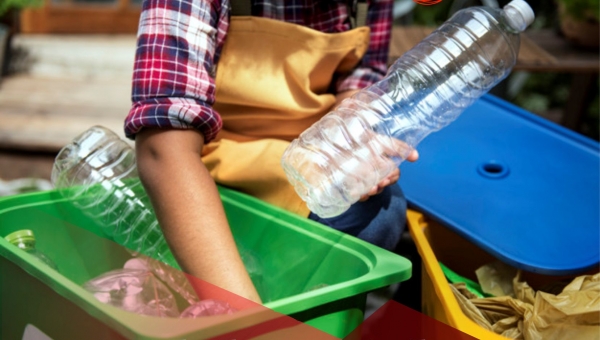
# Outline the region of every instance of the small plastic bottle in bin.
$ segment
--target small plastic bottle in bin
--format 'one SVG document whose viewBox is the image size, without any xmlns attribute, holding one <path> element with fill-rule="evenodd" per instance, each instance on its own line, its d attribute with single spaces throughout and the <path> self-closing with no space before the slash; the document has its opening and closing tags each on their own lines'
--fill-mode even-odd
<svg viewBox="0 0 600 340">
<path fill-rule="evenodd" d="M 36 248 L 36 239 L 33 231 L 28 229 L 19 230 L 9 234 L 5 238 L 8 242 L 12 244 L 33 256 L 53 269 L 58 271 L 56 264 L 46 255 L 42 252 Z"/>
<path fill-rule="evenodd" d="M 534 12 L 524 0 L 513 0 L 502 9 L 486 7 L 470 7 L 457 12 L 450 19 L 394 63 L 384 79 L 350 97 L 304 132 L 288 146 L 282 158 L 282 165 L 290 182 L 311 211 L 324 218 L 340 215 L 394 170 L 427 135 L 444 127 L 453 121 L 472 103 L 509 75 L 517 59 L 520 42 L 520 33 L 534 21 Z"/>
</svg>

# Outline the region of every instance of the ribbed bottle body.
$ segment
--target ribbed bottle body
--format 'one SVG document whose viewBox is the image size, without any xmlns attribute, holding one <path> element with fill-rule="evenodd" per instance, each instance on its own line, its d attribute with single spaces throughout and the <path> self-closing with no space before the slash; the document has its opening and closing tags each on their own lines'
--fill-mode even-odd
<svg viewBox="0 0 600 340">
<path fill-rule="evenodd" d="M 394 63 L 384 79 L 350 97 L 304 132 L 289 145 L 282 158 L 282 165 L 292 185 L 311 210 L 322 217 L 332 217 L 341 214 L 394 170 L 427 135 L 444 127 L 453 121 L 476 100 L 509 75 L 516 61 L 519 45 L 519 31 L 510 26 L 504 11 L 475 6 L 458 12 L 454 16 Z"/>
<path fill-rule="evenodd" d="M 72 143 L 64 147 L 56 157 L 52 173 L 53 185 L 78 208 L 92 219 L 101 225 L 106 235 L 118 243 L 128 248 L 161 261 L 178 268 L 170 253 L 148 197 L 138 177 L 134 150 L 111 131 L 102 127 L 96 126 L 89 129 L 74 139 Z"/>
</svg>

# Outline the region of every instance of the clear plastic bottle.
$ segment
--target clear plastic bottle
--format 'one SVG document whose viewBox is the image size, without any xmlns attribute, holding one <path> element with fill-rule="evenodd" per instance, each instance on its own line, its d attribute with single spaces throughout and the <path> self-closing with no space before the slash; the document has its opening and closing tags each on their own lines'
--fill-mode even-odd
<svg viewBox="0 0 600 340">
<path fill-rule="evenodd" d="M 71 143 L 62 148 L 56 157 L 51 174 L 51 183 L 58 189 L 62 196 L 68 199 L 83 213 L 101 226 L 109 238 L 135 252 L 140 253 L 175 268 L 180 269 L 170 250 L 162 232 L 149 198 L 138 176 L 134 149 L 113 132 L 103 126 L 93 126 L 73 139 Z M 185 291 L 188 283 L 182 272 L 169 270 L 155 261 L 149 261 L 152 272 L 189 301 L 195 299 Z M 258 259 L 253 256 L 249 249 L 238 248 L 252 280 L 258 283 L 262 282 L 262 268 Z"/>
<path fill-rule="evenodd" d="M 177 294 L 188 302 L 188 306 L 199 303 L 198 297 L 182 272 L 163 264 L 158 261 L 143 256 L 128 260 L 123 267 L 102 274 L 90 280 L 83 284 L 84 289 L 90 292 L 101 302 L 129 311 L 140 314 L 164 317 L 178 317 L 180 313 Z"/>
<path fill-rule="evenodd" d="M 60 191 L 63 196 L 70 199 L 74 205 L 100 225 L 109 238 L 133 251 L 138 252 L 167 264 L 175 268 L 179 268 L 164 238 L 148 196 L 139 180 L 137 172 L 134 149 L 113 132 L 101 126 L 94 126 L 73 139 L 72 143 L 63 147 L 56 157 L 53 167 L 51 177 L 52 184 Z"/>
<path fill-rule="evenodd" d="M 509 75 L 516 62 L 520 41 L 520 34 L 534 19 L 533 11 L 525 1 L 514 0 L 501 9 L 485 7 L 472 7 L 461 10 L 393 64 L 384 79 L 347 99 L 295 139 L 285 151 L 281 163 L 290 182 L 311 211 L 324 218 L 336 216 L 344 212 L 363 195 L 392 172 L 429 133 L 439 130 L 453 121 L 472 103 Z"/>
<path fill-rule="evenodd" d="M 12 244 L 33 256 L 53 269 L 58 271 L 57 265 L 47 256 L 36 248 L 36 239 L 33 231 L 28 229 L 16 231 L 4 237 L 8 242 Z"/>
</svg>

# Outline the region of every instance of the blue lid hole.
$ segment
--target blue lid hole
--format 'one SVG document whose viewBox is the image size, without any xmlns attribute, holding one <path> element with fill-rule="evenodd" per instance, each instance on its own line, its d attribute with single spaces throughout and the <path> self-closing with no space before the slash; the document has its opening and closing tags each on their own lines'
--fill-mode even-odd
<svg viewBox="0 0 600 340">
<path fill-rule="evenodd" d="M 509 171 L 508 166 L 507 166 L 501 162 L 492 160 L 492 161 L 485 162 L 479 165 L 478 169 L 478 173 L 483 176 L 489 178 L 502 178 L 508 175 Z"/>
</svg>

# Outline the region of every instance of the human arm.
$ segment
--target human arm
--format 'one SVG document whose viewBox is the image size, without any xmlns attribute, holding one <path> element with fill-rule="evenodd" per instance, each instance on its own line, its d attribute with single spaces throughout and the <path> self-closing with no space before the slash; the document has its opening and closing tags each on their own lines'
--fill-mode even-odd
<svg viewBox="0 0 600 340">
<path fill-rule="evenodd" d="M 136 136 L 136 156 L 140 178 L 151 200 L 164 236 L 178 263 L 185 272 L 255 302 L 261 301 L 247 273 L 238 253 L 215 183 L 201 160 L 201 154 L 204 143 L 203 135 L 196 130 L 154 129 L 144 129 Z M 199 292 L 200 298 L 211 298 Z"/>
<path fill-rule="evenodd" d="M 132 107 L 125 121 L 125 134 L 136 141 L 137 164 L 140 177 L 151 199 L 166 240 L 178 262 L 185 272 L 251 300 L 259 302 L 258 296 L 241 262 L 224 216 L 222 204 L 215 185 L 201 161 L 201 153 L 203 146 L 215 137 L 221 127 L 220 117 L 212 108 L 215 98 L 215 88 L 212 73 L 228 24 L 226 8 L 220 8 L 220 1 L 184 0 L 144 0 L 141 14 L 133 76 Z"/>
</svg>

